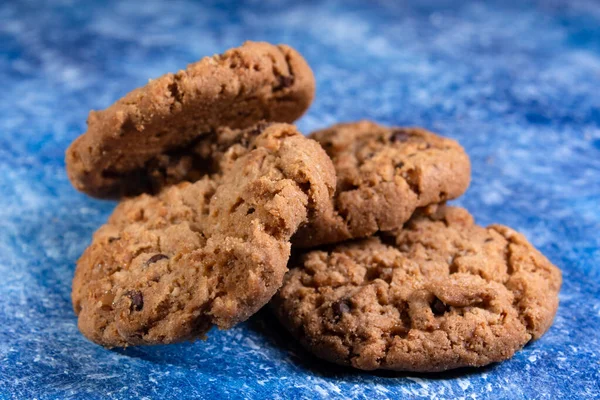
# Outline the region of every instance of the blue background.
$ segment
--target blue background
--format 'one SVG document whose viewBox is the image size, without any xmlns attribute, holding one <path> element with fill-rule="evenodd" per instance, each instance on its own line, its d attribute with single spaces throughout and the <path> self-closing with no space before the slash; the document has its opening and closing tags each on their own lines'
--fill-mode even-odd
<svg viewBox="0 0 600 400">
<path fill-rule="evenodd" d="M 215 3 L 178 0 L 170 2 L 62 2 L 3 1 L 0 9 L 0 398 L 180 398 L 184 395 L 209 398 L 447 398 L 580 398 L 600 396 L 600 86 L 600 3 L 586 0 L 565 1 L 465 3 L 436 0 L 406 3 L 352 1 Z M 246 39 L 288 43 L 300 50 L 313 66 L 318 85 L 316 102 L 298 126 L 305 132 L 337 122 L 369 118 L 386 124 L 421 125 L 461 141 L 473 159 L 472 188 L 456 202 L 467 207 L 481 224 L 504 223 L 521 231 L 563 270 L 564 281 L 556 323 L 541 340 L 528 346 L 508 362 L 486 368 L 433 375 L 358 372 L 321 362 L 302 351 L 266 310 L 228 332 L 211 331 L 207 342 L 109 351 L 87 341 L 78 332 L 70 301 L 71 281 L 76 260 L 88 244 L 92 233 L 104 222 L 116 203 L 87 198 L 71 188 L 64 171 L 64 149 L 84 128 L 89 109 L 101 109 L 150 78 L 184 67 L 187 63 L 241 44 Z"/>
</svg>

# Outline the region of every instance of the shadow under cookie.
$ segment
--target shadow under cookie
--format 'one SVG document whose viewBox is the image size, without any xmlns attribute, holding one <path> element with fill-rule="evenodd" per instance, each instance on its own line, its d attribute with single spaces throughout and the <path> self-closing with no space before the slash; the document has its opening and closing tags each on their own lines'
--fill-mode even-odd
<svg viewBox="0 0 600 400">
<path fill-rule="evenodd" d="M 261 335 L 273 346 L 285 354 L 297 367 L 322 377 L 360 383 L 362 377 L 366 374 L 383 378 L 412 378 L 435 379 L 448 379 L 461 378 L 494 370 L 500 364 L 494 363 L 481 367 L 466 367 L 440 372 L 419 372 L 383 370 L 362 371 L 354 368 L 325 361 L 319 358 L 303 347 L 279 321 L 274 313 L 267 308 L 263 308 L 246 322 L 245 326 L 253 332 Z"/>
</svg>

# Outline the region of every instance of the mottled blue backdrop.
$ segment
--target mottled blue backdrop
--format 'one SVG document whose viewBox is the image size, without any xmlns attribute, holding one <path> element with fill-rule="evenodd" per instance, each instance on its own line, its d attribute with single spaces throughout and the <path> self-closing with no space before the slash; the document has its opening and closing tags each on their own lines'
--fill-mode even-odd
<svg viewBox="0 0 600 400">
<path fill-rule="evenodd" d="M 292 1 L 257 1 L 242 3 L 175 1 L 44 2 L 0 1 L 0 398 L 209 398 L 465 398 L 581 398 L 600 397 L 600 3 L 591 0 L 469 3 L 434 0 L 424 2 Z M 482 224 L 500 222 L 520 230 L 563 270 L 564 281 L 556 323 L 541 340 L 528 346 L 508 362 L 487 368 L 434 375 L 365 373 L 329 365 L 306 354 L 265 310 L 229 332 L 211 331 L 207 342 L 109 351 L 90 343 L 79 334 L 69 298 L 75 261 L 116 204 L 88 198 L 71 188 L 64 171 L 63 151 L 84 129 L 88 110 L 104 108 L 128 91 L 165 72 L 182 68 L 188 63 L 237 45 L 248 39 L 288 43 L 302 51 L 314 69 L 318 85 L 316 103 L 298 125 L 305 133 L 335 122 L 369 118 L 388 124 L 421 125 L 460 140 L 473 160 L 473 180 L 469 192 L 456 203 L 466 206 Z"/>
</svg>

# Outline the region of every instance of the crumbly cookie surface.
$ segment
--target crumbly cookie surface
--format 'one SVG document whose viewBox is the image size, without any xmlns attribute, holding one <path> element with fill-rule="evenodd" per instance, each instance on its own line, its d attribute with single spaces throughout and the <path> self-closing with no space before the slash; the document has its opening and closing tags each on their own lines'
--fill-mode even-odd
<svg viewBox="0 0 600 400">
<path fill-rule="evenodd" d="M 330 201 L 335 185 L 335 173 L 330 160 L 318 144 L 297 132 L 293 126 L 285 124 L 271 124 L 240 131 L 224 128 L 217 132 L 217 138 L 207 138 L 206 150 L 215 156 L 214 173 L 193 183 L 185 182 L 167 188 L 155 196 L 145 194 L 124 201 L 118 205 L 107 223 L 96 232 L 91 243 L 78 262 L 73 285 L 72 299 L 81 332 L 94 342 L 107 346 L 170 343 L 202 337 L 214 324 L 224 330 L 249 317 L 268 301 L 282 284 L 290 251 L 289 238 L 308 217 L 320 213 L 322 205 Z"/>
<path fill-rule="evenodd" d="M 139 194 L 144 192 L 157 193 L 164 186 L 190 179 L 187 172 L 194 172 L 193 166 L 177 163 L 200 136 L 217 131 L 219 127 L 246 128 L 262 120 L 278 122 L 292 122 L 304 113 L 312 101 L 315 89 L 314 75 L 302 56 L 290 47 L 259 42 L 247 42 L 240 47 L 229 50 L 223 54 L 205 58 L 174 74 L 166 74 L 131 92 L 103 111 L 91 111 L 88 118 L 88 130 L 73 142 L 66 153 L 67 172 L 72 183 L 77 189 L 95 197 L 114 198 Z"/>
<path fill-rule="evenodd" d="M 469 366 L 480 366 L 508 359 L 529 341 L 541 337 L 551 325 L 558 306 L 558 294 L 561 284 L 561 272 L 520 234 L 505 226 L 493 225 L 486 228 L 476 225 L 465 209 L 441 206 L 431 214 L 419 213 L 394 234 L 382 235 L 338 245 L 329 251 L 311 251 L 304 254 L 300 266 L 289 271 L 284 284 L 272 301 L 273 309 L 285 326 L 314 354 L 329 361 L 366 370 L 383 369 L 431 372 Z"/>
<path fill-rule="evenodd" d="M 453 140 L 444 138 L 420 128 L 401 128 L 385 127 L 369 121 L 339 124 L 324 130 L 313 133 L 310 137 L 318 141 L 332 159 L 337 173 L 337 187 L 334 199 L 323 218 L 316 220 L 300 229 L 293 239 L 294 244 L 303 247 L 309 247 L 321 244 L 334 243 L 353 238 L 367 237 L 379 231 L 390 231 L 399 227 L 406 222 L 417 208 L 459 197 L 466 191 L 470 181 L 470 161 L 463 148 Z"/>
</svg>

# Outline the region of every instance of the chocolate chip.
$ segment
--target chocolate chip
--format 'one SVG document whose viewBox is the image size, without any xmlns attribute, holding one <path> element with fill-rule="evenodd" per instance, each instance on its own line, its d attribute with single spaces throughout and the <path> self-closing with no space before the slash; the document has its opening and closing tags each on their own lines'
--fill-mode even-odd
<svg viewBox="0 0 600 400">
<path fill-rule="evenodd" d="M 403 167 L 404 166 L 404 162 L 403 163 L 402 161 L 398 163 L 394 166 L 399 169 Z"/>
<path fill-rule="evenodd" d="M 108 239 L 108 243 L 111 243 L 115 241 L 120 240 L 120 237 L 109 237 Z"/>
<path fill-rule="evenodd" d="M 351 308 L 351 306 L 347 300 L 339 300 L 335 302 L 331 305 L 333 312 L 336 317 L 340 317 L 344 314 L 350 312 Z"/>
<path fill-rule="evenodd" d="M 145 266 L 152 264 L 164 259 L 168 259 L 169 257 L 164 254 L 159 254 L 161 253 L 157 254 L 156 254 L 151 257 L 145 262 Z"/>
<path fill-rule="evenodd" d="M 143 307 L 144 304 L 143 297 L 142 293 L 139 291 L 129 291 L 124 294 L 131 299 L 130 311 L 140 311 Z"/>
<path fill-rule="evenodd" d="M 389 139 L 391 143 L 401 142 L 405 142 L 409 140 L 411 136 L 410 132 L 407 131 L 403 129 L 397 129 L 393 131 Z"/>
<path fill-rule="evenodd" d="M 248 215 L 253 214 L 255 212 L 255 208 L 254 207 L 250 207 L 249 209 L 248 207 L 247 214 Z"/>
<path fill-rule="evenodd" d="M 436 297 L 433 301 L 430 306 L 432 311 L 434 315 L 438 316 L 442 315 L 446 312 L 449 311 L 449 307 Z"/>
<path fill-rule="evenodd" d="M 294 81 L 294 76 L 290 75 L 288 76 L 280 75 L 278 78 L 279 84 L 273 89 L 276 90 L 281 90 L 285 88 L 287 88 L 293 85 Z"/>
<path fill-rule="evenodd" d="M 247 131 L 249 136 L 257 136 L 263 132 L 266 128 L 272 125 L 272 123 L 270 122 L 262 121 L 258 123 L 253 127 L 253 128 Z M 241 144 L 246 148 L 249 142 L 249 138 L 245 135 L 242 137 Z"/>
<path fill-rule="evenodd" d="M 420 183 L 420 175 L 418 171 L 414 169 L 409 169 L 407 170 L 402 172 L 401 176 L 405 179 L 406 182 L 414 193 L 418 196 L 420 195 L 421 191 L 419 183 Z"/>
</svg>

